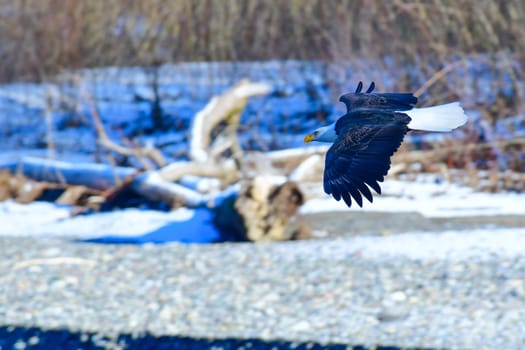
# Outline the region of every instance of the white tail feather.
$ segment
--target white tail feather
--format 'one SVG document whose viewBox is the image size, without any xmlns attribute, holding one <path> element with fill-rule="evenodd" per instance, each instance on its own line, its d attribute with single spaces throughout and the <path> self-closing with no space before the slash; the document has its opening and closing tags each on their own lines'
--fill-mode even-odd
<svg viewBox="0 0 525 350">
<path fill-rule="evenodd" d="M 409 129 L 426 131 L 445 132 L 450 131 L 466 123 L 468 119 L 464 111 L 459 102 L 450 103 L 436 106 L 423 108 L 414 108 L 411 110 L 402 112 L 409 116 L 412 119 L 408 125 Z"/>
</svg>

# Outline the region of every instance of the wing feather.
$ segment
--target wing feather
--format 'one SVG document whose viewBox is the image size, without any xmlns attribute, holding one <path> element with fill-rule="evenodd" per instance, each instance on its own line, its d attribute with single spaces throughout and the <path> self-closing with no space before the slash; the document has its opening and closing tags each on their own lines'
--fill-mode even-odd
<svg viewBox="0 0 525 350">
<path fill-rule="evenodd" d="M 373 201 L 373 197 L 371 192 L 364 182 L 358 181 L 356 182 L 354 182 L 354 184 L 365 198 L 370 202 L 372 203 Z"/>
<path fill-rule="evenodd" d="M 377 181 L 381 182 L 384 180 L 379 180 L 375 181 L 370 179 L 365 179 L 364 182 L 371 187 L 372 187 L 377 194 L 381 194 L 381 189 Z"/>
<path fill-rule="evenodd" d="M 347 108 L 347 113 L 359 110 L 367 109 L 389 111 L 393 112 L 396 111 L 404 111 L 412 109 L 417 102 L 417 98 L 411 93 L 371 93 L 375 88 L 375 83 L 372 82 L 366 92 L 362 94 L 363 83 L 360 81 L 354 93 L 343 94 L 338 100 L 345 104 Z"/>
<path fill-rule="evenodd" d="M 361 93 L 363 86 L 363 85 L 362 81 L 360 81 L 357 86 L 355 92 L 355 94 L 357 94 Z"/>
<path fill-rule="evenodd" d="M 366 92 L 367 93 L 371 93 L 375 88 L 375 83 L 372 81 L 369 87 Z"/>
<path fill-rule="evenodd" d="M 342 195 L 342 197 L 344 201 L 347 205 L 349 207 L 351 207 L 352 203 L 352 200 L 350 194 L 346 192 L 343 192 Z"/>
<path fill-rule="evenodd" d="M 407 125 L 410 119 L 404 118 L 403 114 L 378 112 L 373 114 L 374 120 L 379 119 L 387 122 L 368 124 L 342 128 L 339 137 L 328 151 L 325 159 L 324 182 L 324 189 L 327 194 L 331 194 L 337 201 L 342 198 L 350 208 L 353 199 L 360 207 L 363 203 L 363 196 L 372 203 L 373 197 L 368 186 L 381 195 L 381 189 L 378 182 L 382 182 L 390 167 L 391 163 L 390 158 L 399 147 L 408 129 Z"/>
</svg>

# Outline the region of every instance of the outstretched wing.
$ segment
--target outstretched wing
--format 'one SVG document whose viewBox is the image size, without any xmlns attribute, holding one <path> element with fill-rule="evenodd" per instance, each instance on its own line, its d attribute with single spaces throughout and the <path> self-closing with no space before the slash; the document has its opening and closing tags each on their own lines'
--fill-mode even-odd
<svg viewBox="0 0 525 350">
<path fill-rule="evenodd" d="M 417 98 L 410 93 L 373 93 L 376 84 L 372 82 L 366 92 L 362 93 L 363 84 L 360 81 L 355 92 L 343 95 L 338 99 L 345 104 L 347 108 L 347 113 L 353 112 L 359 110 L 365 110 L 370 109 L 395 112 L 393 111 L 404 111 L 412 109 L 417 102 Z"/>
<path fill-rule="evenodd" d="M 350 208 L 353 199 L 362 207 L 362 196 L 372 203 L 373 199 L 369 186 L 379 194 L 382 192 L 378 182 L 382 182 L 390 167 L 391 163 L 390 158 L 399 147 L 408 129 L 407 124 L 411 119 L 401 113 L 380 113 L 372 113 L 376 120 L 384 117 L 384 123 L 373 123 L 341 127 L 338 138 L 326 154 L 324 176 L 324 191 L 331 195 L 337 200 L 343 199 Z"/>
</svg>

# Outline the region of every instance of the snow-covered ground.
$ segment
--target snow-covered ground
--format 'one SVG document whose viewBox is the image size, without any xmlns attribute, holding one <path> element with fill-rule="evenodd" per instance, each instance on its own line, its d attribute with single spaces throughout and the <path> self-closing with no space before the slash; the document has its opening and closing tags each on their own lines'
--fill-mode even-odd
<svg viewBox="0 0 525 350">
<path fill-rule="evenodd" d="M 122 210 L 77 216 L 71 216 L 71 208 L 50 203 L 40 202 L 29 204 L 20 204 L 10 201 L 0 203 L 0 236 L 25 236 L 42 237 L 59 236 L 77 239 L 100 239 L 105 242 L 118 242 L 135 243 L 180 241 L 185 242 L 201 242 L 220 240 L 219 233 L 215 231 L 211 222 L 213 214 L 205 209 L 192 210 L 183 208 L 170 212 L 163 212 L 154 210 L 130 208 Z M 358 207 L 347 208 L 345 204 L 328 197 L 315 198 L 307 201 L 300 210 L 303 215 L 331 211 L 348 211 L 405 213 L 412 212 L 431 218 L 443 218 L 509 215 L 525 215 L 525 196 L 512 193 L 477 193 L 468 188 L 446 183 L 420 182 L 406 182 L 387 179 L 383 185 L 384 195 L 374 197 L 374 203 L 366 203 L 363 209 Z M 512 236 L 512 240 L 523 239 L 521 246 L 525 246 L 525 228 L 516 230 L 492 228 L 491 229 L 446 233 L 452 237 L 468 233 L 465 237 L 468 247 L 479 239 L 471 240 L 472 235 L 483 237 L 483 242 L 500 241 L 504 238 L 501 234 Z M 420 235 L 413 235 L 413 240 L 419 240 Z"/>
<path fill-rule="evenodd" d="M 381 185 L 383 195 L 374 197 L 374 203 L 364 201 L 363 208 L 354 205 L 349 209 L 343 201 L 338 202 L 327 196 L 310 200 L 300 209 L 303 214 L 316 212 L 337 211 L 368 211 L 401 213 L 406 212 L 414 212 L 430 218 L 509 215 L 525 215 L 525 195 L 517 193 L 494 193 L 476 192 L 470 188 L 444 182 L 435 183 L 431 182 L 410 182 L 394 180 L 387 180 Z"/>
<path fill-rule="evenodd" d="M 193 216 L 194 211 L 182 208 L 172 212 L 165 212 L 153 210 L 143 210 L 131 208 L 117 211 L 71 217 L 71 208 L 67 206 L 62 206 L 47 202 L 36 202 L 29 204 L 19 204 L 12 201 L 0 202 L 0 235 L 25 235 L 38 237 L 55 236 L 60 236 L 84 238 L 90 238 L 109 235 L 124 235 L 128 236 L 141 235 L 148 233 L 175 221 L 186 221 Z"/>
</svg>

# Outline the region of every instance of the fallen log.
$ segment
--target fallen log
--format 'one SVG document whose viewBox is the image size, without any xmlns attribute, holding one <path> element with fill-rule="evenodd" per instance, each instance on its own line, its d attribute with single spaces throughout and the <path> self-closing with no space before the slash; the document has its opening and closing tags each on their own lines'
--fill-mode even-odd
<svg viewBox="0 0 525 350">
<path fill-rule="evenodd" d="M 243 156 L 237 153 L 242 152 L 237 140 L 236 133 L 241 114 L 245 107 L 249 97 L 270 93 L 270 88 L 267 84 L 259 83 L 254 83 L 247 80 L 242 80 L 231 89 L 218 96 L 214 96 L 206 106 L 195 116 L 191 130 L 190 152 L 189 153 L 191 159 L 196 162 L 203 163 L 208 163 L 212 154 L 216 153 L 211 146 L 212 134 L 213 129 L 223 122 L 233 127 L 227 128 L 228 138 L 232 143 L 230 147 L 233 151 L 235 158 L 239 159 Z M 220 144 L 218 148 L 223 148 Z"/>
<path fill-rule="evenodd" d="M 318 158 L 321 162 L 322 166 L 324 166 L 324 156 L 329 148 L 329 145 L 320 145 L 313 147 L 303 147 L 273 151 L 262 154 L 268 164 L 277 169 L 281 169 L 286 175 L 294 173 L 299 166 L 307 159 L 318 154 L 322 158 Z"/>
<path fill-rule="evenodd" d="M 157 171 L 139 172 L 132 168 L 112 167 L 107 165 L 86 163 L 71 163 L 53 160 L 26 157 L 21 159 L 16 168 L 20 174 L 38 181 L 53 182 L 65 185 L 82 185 L 100 190 L 110 191 L 121 186 L 130 188 L 137 193 L 146 198 L 157 202 L 161 201 L 173 206 L 179 206 L 183 205 L 190 208 L 202 207 L 217 208 L 223 217 L 228 217 L 232 220 L 240 219 L 236 225 L 242 229 L 243 235 L 246 239 L 254 241 L 285 240 L 300 236 L 304 238 L 307 228 L 297 224 L 290 224 L 304 200 L 304 196 L 295 182 L 289 181 L 282 177 L 262 176 L 244 180 L 242 185 L 237 184 L 215 194 L 205 195 L 178 184 L 165 181 Z M 221 209 L 226 202 L 230 204 L 228 211 Z"/>
<path fill-rule="evenodd" d="M 309 181 L 321 181 L 324 168 L 324 157 L 319 154 L 313 154 L 300 163 L 289 175 L 290 180 L 298 182 Z"/>
<path fill-rule="evenodd" d="M 177 184 L 164 181 L 160 175 L 156 172 L 153 171 L 144 173 L 134 179 L 131 184 L 132 189 L 143 196 L 154 201 L 161 201 L 167 203 L 173 207 L 177 207 L 184 206 L 193 208 L 196 207 L 205 206 L 209 198 L 209 197 L 198 192 Z"/>
<path fill-rule="evenodd" d="M 235 184 L 215 193 L 209 194 L 204 194 L 176 183 L 168 182 L 156 171 L 140 172 L 133 168 L 117 167 L 102 164 L 84 163 L 75 163 L 30 157 L 22 157 L 19 162 L 5 165 L 0 165 L 0 169 L 8 170 L 14 174 L 19 173 L 35 181 L 74 186 L 84 186 L 96 190 L 109 192 L 128 187 L 143 197 L 153 201 L 161 201 L 173 206 L 186 206 L 191 208 L 202 207 L 214 207 L 223 201 L 227 197 L 238 194 L 239 186 Z"/>
<path fill-rule="evenodd" d="M 246 238 L 251 241 L 261 241 L 288 240 L 300 237 L 304 238 L 310 236 L 311 233 L 307 226 L 302 224 L 296 220 L 296 216 L 298 209 L 304 202 L 304 196 L 296 183 L 292 181 L 287 181 L 280 183 L 280 177 L 276 180 L 270 176 L 258 176 L 252 179 L 243 181 L 239 194 L 234 204 L 234 208 L 240 220 L 240 223 L 244 229 Z"/>
<path fill-rule="evenodd" d="M 79 76 L 74 76 L 74 80 L 81 95 L 89 107 L 94 126 L 97 134 L 97 143 L 109 150 L 127 156 L 132 156 L 138 159 L 144 168 L 148 169 L 152 168 L 148 161 L 153 161 L 158 166 L 162 166 L 167 165 L 163 155 L 158 149 L 148 146 L 143 146 L 133 145 L 133 147 L 127 147 L 120 145 L 109 138 L 102 121 L 95 103 L 87 90 L 84 86 Z"/>
<path fill-rule="evenodd" d="M 177 181 L 186 175 L 190 175 L 204 177 L 213 177 L 221 179 L 228 183 L 233 183 L 237 178 L 235 163 L 231 159 L 227 159 L 220 164 L 213 164 L 184 161 L 172 163 L 162 168 L 157 171 L 161 178 L 166 181 Z"/>
<path fill-rule="evenodd" d="M 46 190 L 53 189 L 60 186 L 53 184 L 42 182 L 38 182 L 28 178 L 20 174 L 13 175 L 10 171 L 4 170 L 0 170 L 0 202 L 9 199 L 13 199 L 19 203 L 29 203 L 40 197 Z"/>
<path fill-rule="evenodd" d="M 36 181 L 48 182 L 72 185 L 82 185 L 93 189 L 102 190 L 107 190 L 121 184 L 125 179 L 136 175 L 138 172 L 135 168 L 115 167 L 103 164 L 87 163 L 76 163 L 54 160 L 29 157 L 22 157 L 17 164 L 9 165 L 7 169 L 14 173 L 20 173 Z"/>
<path fill-rule="evenodd" d="M 8 170 L 19 173 L 36 181 L 56 183 L 67 185 L 79 185 L 102 191 L 110 190 L 127 182 L 132 189 L 144 197 L 154 201 L 162 201 L 171 204 L 177 203 L 192 207 L 204 205 L 210 198 L 177 184 L 164 181 L 160 175 L 154 171 L 142 173 L 133 168 L 115 167 L 103 164 L 83 163 L 72 163 L 61 161 L 28 157 L 23 157 L 16 166 L 9 166 Z"/>
</svg>

